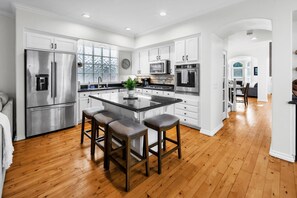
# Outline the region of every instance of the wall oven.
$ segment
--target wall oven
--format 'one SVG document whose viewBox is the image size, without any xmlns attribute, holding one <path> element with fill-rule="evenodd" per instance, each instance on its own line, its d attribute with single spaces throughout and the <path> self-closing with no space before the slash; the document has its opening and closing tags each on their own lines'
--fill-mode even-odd
<svg viewBox="0 0 297 198">
<path fill-rule="evenodd" d="M 164 61 L 159 61 L 151 63 L 150 64 L 150 74 L 168 74 L 170 71 L 170 61 L 168 60 L 162 60 Z"/>
<path fill-rule="evenodd" d="M 198 64 L 190 64 L 188 65 L 176 65 L 175 68 L 175 91 L 180 92 L 188 92 L 195 93 L 199 95 L 200 89 L 200 65 Z"/>
</svg>

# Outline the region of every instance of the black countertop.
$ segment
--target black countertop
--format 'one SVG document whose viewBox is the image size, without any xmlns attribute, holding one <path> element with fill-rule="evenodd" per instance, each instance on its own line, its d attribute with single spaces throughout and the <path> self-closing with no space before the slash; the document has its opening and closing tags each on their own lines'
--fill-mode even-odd
<svg viewBox="0 0 297 198">
<path fill-rule="evenodd" d="M 78 92 L 82 92 L 97 91 L 113 90 L 118 89 L 125 89 L 124 86 L 118 84 L 117 86 L 113 86 L 97 88 L 88 88 L 86 85 L 86 88 L 79 89 Z M 163 89 L 159 89 L 155 87 L 154 88 L 147 86 L 138 85 L 136 88 L 148 89 L 152 90 L 167 91 L 174 92 L 174 86 L 172 85 L 159 85 Z M 149 86 L 159 86 L 157 85 L 159 84 L 154 84 L 152 85 Z"/>
<path fill-rule="evenodd" d="M 124 97 L 128 97 L 126 93 L 101 93 L 103 94 L 95 95 L 90 95 L 89 97 L 120 107 L 126 109 L 136 112 L 141 112 L 151 110 L 157 108 L 166 106 L 177 103 L 182 102 L 182 101 L 183 100 L 174 98 L 157 96 L 141 95 L 135 94 L 135 96 L 139 98 L 135 100 L 125 100 Z"/>
<path fill-rule="evenodd" d="M 77 91 L 79 92 L 83 92 L 96 91 L 100 91 L 111 90 L 120 89 L 124 89 L 124 87 L 120 86 L 118 87 L 109 87 L 95 88 L 91 88 L 81 89 Z"/>
</svg>

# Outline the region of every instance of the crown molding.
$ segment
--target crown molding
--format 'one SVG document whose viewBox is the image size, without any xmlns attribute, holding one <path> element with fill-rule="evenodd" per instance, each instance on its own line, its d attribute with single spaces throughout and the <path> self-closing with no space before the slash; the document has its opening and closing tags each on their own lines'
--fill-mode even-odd
<svg viewBox="0 0 297 198">
<path fill-rule="evenodd" d="M 41 9 L 34 7 L 33 7 L 18 3 L 13 3 L 13 6 L 15 10 L 20 10 L 28 12 L 35 14 L 53 18 L 64 20 L 74 23 L 86 26 L 91 27 L 95 29 L 105 31 L 110 33 L 128 37 L 133 38 L 135 38 L 135 35 L 130 33 L 124 32 L 119 31 L 113 28 L 111 28 L 101 25 L 97 23 L 92 22 L 77 18 L 64 16 L 62 15 L 51 12 Z"/>
</svg>

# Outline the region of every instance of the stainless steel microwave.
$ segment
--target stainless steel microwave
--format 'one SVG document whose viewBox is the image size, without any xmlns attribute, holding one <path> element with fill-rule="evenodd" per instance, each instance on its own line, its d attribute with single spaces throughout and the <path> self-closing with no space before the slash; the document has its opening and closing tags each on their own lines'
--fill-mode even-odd
<svg viewBox="0 0 297 198">
<path fill-rule="evenodd" d="M 166 74 L 170 73 L 170 61 L 168 60 L 162 60 L 164 61 L 159 61 L 151 63 L 150 64 L 150 74 Z"/>
</svg>

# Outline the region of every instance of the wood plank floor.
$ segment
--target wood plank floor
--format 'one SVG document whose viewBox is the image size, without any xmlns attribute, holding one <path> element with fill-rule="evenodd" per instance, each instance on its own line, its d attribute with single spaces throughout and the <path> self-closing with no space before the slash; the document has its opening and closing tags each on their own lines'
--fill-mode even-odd
<svg viewBox="0 0 297 198">
<path fill-rule="evenodd" d="M 25 140 L 15 143 L 14 163 L 7 173 L 3 197 L 143 197 L 297 197 L 297 163 L 289 163 L 269 156 L 269 150 L 271 138 L 271 103 L 257 103 L 255 99 L 250 99 L 249 107 L 245 109 L 243 105 L 239 105 L 239 111 L 235 113 L 230 113 L 230 118 L 224 122 L 224 127 L 213 137 L 208 137 L 199 133 L 199 131 L 187 127 L 181 126 L 182 150 L 182 160 L 177 159 L 177 153 L 172 154 L 164 160 L 162 175 L 158 175 L 156 157 L 150 157 L 151 176 L 147 178 L 144 174 L 145 170 L 144 166 L 136 166 L 132 174 L 131 190 L 128 194 L 124 191 L 125 183 L 125 175 L 111 163 L 111 171 L 104 171 L 103 167 L 102 150 L 96 149 L 95 159 L 91 159 L 89 150 L 90 144 L 88 140 L 81 146 L 80 141 L 80 126 L 63 131 Z"/>
</svg>

